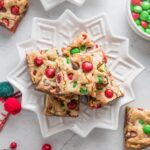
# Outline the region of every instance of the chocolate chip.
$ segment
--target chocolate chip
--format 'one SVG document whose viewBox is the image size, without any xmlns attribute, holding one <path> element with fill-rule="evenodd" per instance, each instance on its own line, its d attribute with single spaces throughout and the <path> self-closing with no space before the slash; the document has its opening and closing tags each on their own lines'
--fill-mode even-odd
<svg viewBox="0 0 150 150">
<path fill-rule="evenodd" d="M 6 12 L 8 10 L 4 7 L 0 9 L 0 12 Z"/>
<path fill-rule="evenodd" d="M 78 70 L 80 66 L 79 65 L 77 62 L 72 62 L 72 67 L 74 70 Z"/>
<path fill-rule="evenodd" d="M 96 89 L 98 89 L 98 90 L 103 88 L 103 85 L 100 83 L 96 83 Z"/>
</svg>

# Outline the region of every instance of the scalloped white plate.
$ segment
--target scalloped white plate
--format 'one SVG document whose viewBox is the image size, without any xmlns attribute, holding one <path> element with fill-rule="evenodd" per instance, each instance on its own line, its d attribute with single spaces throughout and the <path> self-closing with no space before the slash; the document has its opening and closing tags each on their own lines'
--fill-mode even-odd
<svg viewBox="0 0 150 150">
<path fill-rule="evenodd" d="M 53 8 L 62 3 L 66 1 L 76 5 L 78 6 L 82 6 L 85 1 L 86 0 L 40 0 L 45 10 L 47 11 Z"/>
<path fill-rule="evenodd" d="M 128 54 L 128 45 L 129 43 L 127 38 L 117 36 L 113 34 L 110 29 L 110 25 L 106 15 L 105 14 L 101 14 L 95 17 L 85 20 L 77 18 L 71 11 L 67 10 L 61 17 L 56 20 L 49 20 L 38 18 L 34 18 L 33 22 L 31 39 L 20 43 L 17 46 L 20 56 L 20 62 L 17 66 L 8 76 L 8 80 L 15 86 L 22 91 L 23 95 L 22 100 L 22 104 L 23 108 L 29 110 L 34 111 L 37 115 L 39 120 L 42 133 L 43 137 L 47 137 L 57 133 L 68 129 L 78 134 L 83 137 L 86 137 L 93 128 L 100 128 L 111 129 L 116 130 L 118 126 L 118 119 L 120 107 L 127 103 L 128 103 L 135 99 L 131 85 L 133 81 L 139 74 L 144 68 L 143 66 L 134 59 Z M 75 119 L 74 118 L 56 117 L 47 117 L 42 114 L 44 98 L 44 94 L 39 92 L 35 90 L 30 79 L 26 64 L 25 57 L 26 52 L 33 50 L 40 49 L 48 48 L 57 47 L 58 49 L 72 41 L 76 34 L 84 30 L 87 32 L 93 40 L 95 42 L 99 43 L 105 51 L 109 57 L 109 61 L 108 65 L 117 81 L 120 83 L 121 87 L 125 94 L 125 96 L 118 101 L 101 109 L 95 111 L 91 110 L 83 103 L 81 103 L 81 108 L 79 117 Z"/>
</svg>

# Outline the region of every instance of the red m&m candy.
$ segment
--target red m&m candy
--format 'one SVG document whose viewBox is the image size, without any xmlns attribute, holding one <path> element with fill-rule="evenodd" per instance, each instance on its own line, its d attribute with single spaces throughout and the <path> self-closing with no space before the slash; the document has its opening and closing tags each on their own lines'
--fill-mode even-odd
<svg viewBox="0 0 150 150">
<path fill-rule="evenodd" d="M 105 53 L 103 51 L 102 54 L 103 52 L 103 57 L 104 63 L 107 63 L 108 61 L 108 59 Z"/>
<path fill-rule="evenodd" d="M 87 73 L 88 73 L 93 70 L 93 64 L 89 62 L 84 62 L 82 65 L 82 70 Z"/>
<path fill-rule="evenodd" d="M 0 8 L 1 10 L 4 6 L 4 1 L 2 0 L 0 0 Z"/>
<path fill-rule="evenodd" d="M 43 62 L 42 58 L 38 57 L 37 56 L 34 60 L 34 64 L 39 67 L 40 66 L 44 63 Z"/>
<path fill-rule="evenodd" d="M 77 103 L 76 100 L 71 100 L 67 105 L 69 109 L 75 109 L 77 107 Z"/>
<path fill-rule="evenodd" d="M 108 89 L 106 90 L 105 91 L 105 96 L 108 98 L 112 98 L 114 94 L 112 90 Z"/>
<path fill-rule="evenodd" d="M 141 4 L 141 0 L 133 0 L 130 2 L 134 5 L 140 5 Z"/>
<path fill-rule="evenodd" d="M 148 23 L 144 21 L 141 21 L 141 25 L 145 30 L 148 26 Z"/>
<path fill-rule="evenodd" d="M 9 147 L 12 149 L 16 149 L 17 147 L 17 143 L 16 142 L 12 142 Z"/>
<path fill-rule="evenodd" d="M 53 68 L 49 68 L 45 70 L 45 75 L 49 78 L 53 78 L 55 75 L 55 69 Z"/>
<path fill-rule="evenodd" d="M 52 148 L 50 144 L 45 144 L 42 146 L 42 150 L 52 150 Z"/>
<path fill-rule="evenodd" d="M 82 36 L 84 40 L 88 37 L 86 36 L 88 35 L 84 34 Z"/>
<path fill-rule="evenodd" d="M 20 14 L 19 9 L 20 8 L 16 5 L 14 6 L 12 6 L 11 9 L 11 13 L 15 15 L 19 15 Z"/>
<path fill-rule="evenodd" d="M 56 77 L 57 82 L 60 83 L 61 81 L 61 75 L 59 73 Z"/>
<path fill-rule="evenodd" d="M 134 20 L 137 20 L 140 16 L 138 13 L 132 12 L 132 16 Z"/>
<path fill-rule="evenodd" d="M 69 73 L 68 76 L 69 80 L 72 80 L 73 78 L 73 73 Z"/>
<path fill-rule="evenodd" d="M 7 27 L 9 26 L 9 20 L 7 18 L 3 18 L 2 21 L 3 25 Z"/>
</svg>

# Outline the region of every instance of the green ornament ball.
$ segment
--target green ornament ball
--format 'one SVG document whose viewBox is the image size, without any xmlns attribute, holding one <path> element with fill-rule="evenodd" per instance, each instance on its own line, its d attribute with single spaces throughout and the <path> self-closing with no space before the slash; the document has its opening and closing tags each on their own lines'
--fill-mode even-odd
<svg viewBox="0 0 150 150">
<path fill-rule="evenodd" d="M 150 125 L 144 125 L 143 128 L 144 133 L 146 134 L 150 134 Z"/>
<path fill-rule="evenodd" d="M 12 86 L 9 82 L 1 82 L 0 85 L 0 97 L 6 98 L 11 96 L 12 94 L 13 96 L 14 90 Z"/>
</svg>

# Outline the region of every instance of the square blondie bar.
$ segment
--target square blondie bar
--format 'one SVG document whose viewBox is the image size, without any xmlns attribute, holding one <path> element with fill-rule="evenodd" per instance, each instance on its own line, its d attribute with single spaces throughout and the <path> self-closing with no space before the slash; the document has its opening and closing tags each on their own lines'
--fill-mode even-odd
<svg viewBox="0 0 150 150">
<path fill-rule="evenodd" d="M 48 93 L 45 97 L 45 98 L 44 115 L 49 116 L 63 116 L 78 117 L 79 111 L 79 96 L 75 95 L 64 95 L 60 96 L 56 95 L 48 95 Z"/>
<path fill-rule="evenodd" d="M 128 148 L 136 150 L 140 150 L 149 146 L 150 146 L 150 109 L 135 108 L 127 107 L 126 110 L 124 133 L 125 142 L 125 146 Z"/>
</svg>

